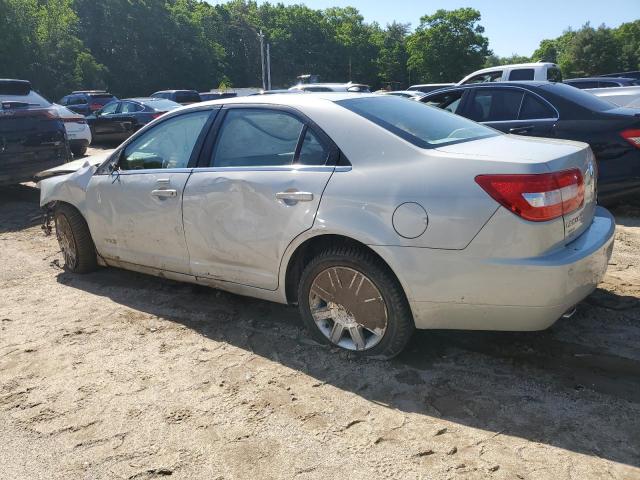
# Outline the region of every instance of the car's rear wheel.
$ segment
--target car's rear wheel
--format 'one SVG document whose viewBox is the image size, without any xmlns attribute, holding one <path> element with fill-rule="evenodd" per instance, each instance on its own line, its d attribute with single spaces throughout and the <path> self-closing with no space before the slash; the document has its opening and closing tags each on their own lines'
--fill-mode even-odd
<svg viewBox="0 0 640 480">
<path fill-rule="evenodd" d="M 54 215 L 56 230 L 56 234 L 60 248 L 64 258 L 66 269 L 75 273 L 86 273 L 96 269 L 97 265 L 97 260 L 94 243 L 91 237 L 87 223 L 79 212 L 74 207 L 65 204 L 61 204 L 56 207 Z"/>
<path fill-rule="evenodd" d="M 410 309 L 399 282 L 382 262 L 370 253 L 357 248 L 338 248 L 330 248 L 316 256 L 303 270 L 298 296 L 299 307 L 306 326 L 319 342 L 329 344 L 363 355 L 382 358 L 392 358 L 401 352 L 409 340 L 414 329 L 414 324 Z"/>
<path fill-rule="evenodd" d="M 85 155 L 87 151 L 87 146 L 77 145 L 75 146 L 71 146 L 71 150 L 75 158 L 76 157 L 77 158 Z"/>
</svg>

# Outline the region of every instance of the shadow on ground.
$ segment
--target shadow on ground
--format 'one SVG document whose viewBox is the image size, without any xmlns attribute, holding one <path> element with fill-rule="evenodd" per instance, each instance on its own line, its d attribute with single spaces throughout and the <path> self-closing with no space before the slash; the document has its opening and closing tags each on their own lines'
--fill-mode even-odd
<svg viewBox="0 0 640 480">
<path fill-rule="evenodd" d="M 296 308 L 236 296 L 204 287 L 183 284 L 116 269 L 104 269 L 82 277 L 60 272 L 58 281 L 69 286 L 112 299 L 116 303 L 181 324 L 208 338 L 247 350 L 374 402 L 402 411 L 446 419 L 476 428 L 518 437 L 635 466 L 640 466 L 637 450 L 640 440 L 637 417 L 631 416 L 640 408 L 640 362 L 599 349 L 560 340 L 555 327 L 544 332 L 518 333 L 436 331 L 418 331 L 406 352 L 390 363 L 362 359 L 312 342 L 300 324 Z M 598 291 L 593 296 L 594 302 L 582 304 L 578 313 L 570 322 L 584 322 L 585 313 L 612 305 L 625 305 L 631 310 L 640 309 L 636 297 L 623 298 L 609 292 Z M 596 412 L 599 419 L 605 418 L 614 427 L 614 441 L 597 428 L 590 416 Z M 210 318 L 201 322 L 193 318 Z"/>
</svg>

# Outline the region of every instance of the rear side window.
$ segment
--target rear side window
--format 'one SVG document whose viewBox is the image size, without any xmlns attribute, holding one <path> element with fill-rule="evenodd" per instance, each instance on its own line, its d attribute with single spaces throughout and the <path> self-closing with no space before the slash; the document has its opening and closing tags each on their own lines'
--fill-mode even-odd
<svg viewBox="0 0 640 480">
<path fill-rule="evenodd" d="M 462 117 L 426 105 L 420 102 L 410 101 L 398 97 L 388 96 L 368 97 L 338 101 L 337 104 L 363 117 L 405 140 L 421 148 L 429 148 L 499 135 L 495 130 L 482 126 Z"/>
<path fill-rule="evenodd" d="M 514 81 L 519 81 L 534 80 L 534 69 L 516 69 L 511 71 L 509 76 L 509 80 Z"/>
<path fill-rule="evenodd" d="M 213 159 L 213 167 L 241 167 L 282 166 L 292 164 L 295 156 L 296 150 L 304 124 L 294 116 L 281 111 L 264 109 L 230 109 L 226 114 L 218 136 Z"/>
<path fill-rule="evenodd" d="M 573 82 L 568 82 L 568 84 L 574 87 L 581 89 L 585 89 L 598 88 L 598 82 L 596 81 L 571 81 Z"/>
<path fill-rule="evenodd" d="M 478 88 L 475 93 L 469 109 L 468 117 L 475 121 L 480 122 L 502 121 L 517 120 L 524 93 L 518 89 L 508 89 Z"/>
<path fill-rule="evenodd" d="M 526 93 L 520 111 L 519 119 L 523 120 L 536 119 L 549 119 L 557 117 L 556 113 L 546 104 L 541 100 L 533 95 Z"/>
<path fill-rule="evenodd" d="M 428 105 L 437 107 L 448 111 L 456 114 L 458 108 L 460 104 L 463 93 L 462 89 L 457 91 L 447 92 L 432 96 L 427 100 L 423 101 Z"/>
<path fill-rule="evenodd" d="M 556 83 L 554 84 L 548 84 L 540 86 L 539 88 L 544 89 L 549 94 L 559 96 L 565 100 L 572 102 L 578 107 L 582 109 L 586 109 L 596 111 L 607 111 L 618 107 L 618 106 L 597 96 L 592 94 L 565 84 Z"/>
<path fill-rule="evenodd" d="M 563 80 L 562 74 L 560 69 L 556 67 L 552 67 L 547 69 L 547 80 L 551 82 L 562 82 Z"/>
<path fill-rule="evenodd" d="M 318 166 L 325 165 L 329 155 L 329 151 L 321 142 L 315 133 L 311 129 L 307 128 L 305 134 L 300 150 L 299 157 L 297 163 L 303 165 L 313 165 Z"/>
</svg>

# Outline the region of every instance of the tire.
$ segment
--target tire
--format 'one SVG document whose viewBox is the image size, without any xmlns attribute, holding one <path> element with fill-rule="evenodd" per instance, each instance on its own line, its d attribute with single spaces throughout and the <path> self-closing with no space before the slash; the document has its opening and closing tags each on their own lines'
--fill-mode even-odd
<svg viewBox="0 0 640 480">
<path fill-rule="evenodd" d="M 72 152 L 74 157 L 77 158 L 85 155 L 88 147 L 86 146 L 76 145 L 78 146 L 72 146 L 71 149 Z"/>
<path fill-rule="evenodd" d="M 73 207 L 67 204 L 59 204 L 55 210 L 54 215 L 56 230 L 56 235 L 65 260 L 65 268 L 70 271 L 76 273 L 87 273 L 97 269 L 97 260 L 95 248 L 87 223 L 80 213 Z"/>
<path fill-rule="evenodd" d="M 401 353 L 413 334 L 415 326 L 409 305 L 399 282 L 384 263 L 370 253 L 354 247 L 333 247 L 321 252 L 310 261 L 303 270 L 298 291 L 298 305 L 304 323 L 314 339 L 323 344 L 327 344 L 351 351 L 358 355 L 384 359 L 390 359 Z"/>
</svg>

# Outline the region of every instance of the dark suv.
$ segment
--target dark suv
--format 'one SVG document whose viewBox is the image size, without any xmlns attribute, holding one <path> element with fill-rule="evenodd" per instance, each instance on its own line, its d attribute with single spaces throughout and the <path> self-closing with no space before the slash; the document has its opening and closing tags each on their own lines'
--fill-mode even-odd
<svg viewBox="0 0 640 480">
<path fill-rule="evenodd" d="M 149 97 L 158 98 L 162 98 L 174 101 L 182 105 L 188 105 L 194 103 L 198 103 L 202 101 L 200 95 L 197 91 L 193 90 L 166 90 L 164 91 L 159 91 L 154 93 Z"/>
<path fill-rule="evenodd" d="M 87 116 L 100 109 L 104 106 L 117 98 L 110 93 L 100 90 L 88 90 L 86 91 L 75 91 L 61 99 L 58 103 L 75 112 Z"/>
<path fill-rule="evenodd" d="M 33 90 L 28 80 L 0 79 L 0 185 L 14 184 L 31 180 L 35 173 L 65 163 L 70 158 L 64 124 L 49 102 Z"/>
</svg>

